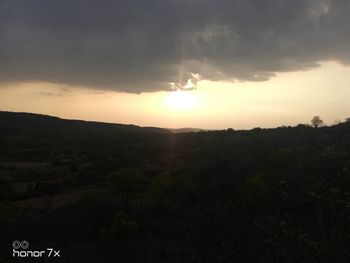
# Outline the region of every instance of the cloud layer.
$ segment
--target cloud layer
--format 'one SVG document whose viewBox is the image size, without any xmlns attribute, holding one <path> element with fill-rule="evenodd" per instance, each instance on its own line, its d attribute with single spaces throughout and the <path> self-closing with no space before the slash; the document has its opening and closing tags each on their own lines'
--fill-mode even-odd
<svg viewBox="0 0 350 263">
<path fill-rule="evenodd" d="M 130 92 L 144 92 L 160 90 L 169 90 L 175 87 L 194 88 L 198 79 L 223 80 L 227 81 L 244 80 L 265 81 L 277 72 L 304 70 L 317 66 L 319 61 L 333 60 L 345 64 L 350 63 L 350 1 L 346 0 L 216 0 L 83 0 L 0 0 L 0 82 L 45 81 L 73 85 L 82 85 L 100 89 L 107 89 Z"/>
</svg>

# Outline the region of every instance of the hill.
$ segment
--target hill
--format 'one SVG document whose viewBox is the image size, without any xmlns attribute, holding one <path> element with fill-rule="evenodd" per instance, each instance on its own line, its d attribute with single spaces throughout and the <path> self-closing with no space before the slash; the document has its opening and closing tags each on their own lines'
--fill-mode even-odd
<svg viewBox="0 0 350 263">
<path fill-rule="evenodd" d="M 8 244 L 19 238 L 25 239 L 38 248 L 54 247 L 61 250 L 64 262 L 250 262 L 349 262 L 350 231 L 348 227 L 350 215 L 350 123 L 343 123 L 329 127 L 313 128 L 303 125 L 270 129 L 257 128 L 249 131 L 235 131 L 231 129 L 219 131 L 176 133 L 157 128 L 143 128 L 138 126 L 67 120 L 36 114 L 0 112 L 0 223 L 2 227 L 0 238 L 0 258 L 4 262 L 11 262 L 11 249 Z M 76 251 L 89 251 L 82 254 Z"/>
<path fill-rule="evenodd" d="M 68 120 L 41 114 L 8 112 L 0 111 L 0 120 L 1 134 L 11 134 L 15 133 L 19 134 L 24 132 L 29 133 L 53 132 L 74 133 L 85 133 L 105 135 L 127 133 L 145 133 L 158 132 L 163 133 L 168 132 L 164 129 L 149 127 L 141 127 L 134 125 L 115 124 L 98 122 L 77 120 Z"/>
<path fill-rule="evenodd" d="M 205 130 L 197 128 L 193 128 L 187 127 L 188 128 L 183 128 L 169 129 L 171 132 L 176 133 L 185 133 L 198 132 L 205 131 Z"/>
</svg>

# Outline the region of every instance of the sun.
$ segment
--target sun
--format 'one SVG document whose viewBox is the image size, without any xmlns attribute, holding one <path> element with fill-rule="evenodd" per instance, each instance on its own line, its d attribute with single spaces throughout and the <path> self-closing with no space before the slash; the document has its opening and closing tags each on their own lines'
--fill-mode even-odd
<svg viewBox="0 0 350 263">
<path fill-rule="evenodd" d="M 197 99 L 190 91 L 186 91 L 178 90 L 177 91 L 173 91 L 169 93 L 167 97 L 165 99 L 165 103 L 168 108 L 175 111 L 187 111 L 192 109 L 196 107 L 198 103 Z"/>
</svg>

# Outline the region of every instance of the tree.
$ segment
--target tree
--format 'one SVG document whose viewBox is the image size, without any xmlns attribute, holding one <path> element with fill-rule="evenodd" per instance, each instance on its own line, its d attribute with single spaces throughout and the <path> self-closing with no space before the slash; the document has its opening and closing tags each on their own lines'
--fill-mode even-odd
<svg viewBox="0 0 350 263">
<path fill-rule="evenodd" d="M 314 116 L 311 121 L 311 125 L 315 128 L 316 128 L 320 127 L 323 123 L 323 122 L 319 116 Z"/>
<path fill-rule="evenodd" d="M 345 119 L 345 121 L 346 123 L 350 123 L 350 117 L 349 117 Z"/>
<path fill-rule="evenodd" d="M 141 192 L 145 186 L 145 177 L 143 173 L 139 169 L 131 168 L 123 168 L 115 172 L 110 174 L 110 178 L 111 182 L 112 190 L 115 194 L 121 196 L 124 201 L 125 205 L 125 209 L 127 214 L 129 213 L 130 201 L 131 196 Z"/>
</svg>

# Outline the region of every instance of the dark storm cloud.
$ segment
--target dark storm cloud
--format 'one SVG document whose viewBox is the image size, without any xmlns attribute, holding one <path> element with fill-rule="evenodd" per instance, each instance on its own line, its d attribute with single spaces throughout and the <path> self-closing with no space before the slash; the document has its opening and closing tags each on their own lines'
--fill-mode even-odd
<svg viewBox="0 0 350 263">
<path fill-rule="evenodd" d="M 203 79 L 220 80 L 266 80 L 277 72 L 303 70 L 317 66 L 319 61 L 333 60 L 345 64 L 350 63 L 350 1 L 345 0 L 196 0 L 51 0 L 0 0 L 0 82 L 44 81 L 76 85 L 84 85 L 101 89 L 111 89 L 130 92 L 139 92 L 161 90 L 182 86 L 192 88 L 189 83 L 195 84 L 198 80 L 198 73 Z"/>
</svg>

